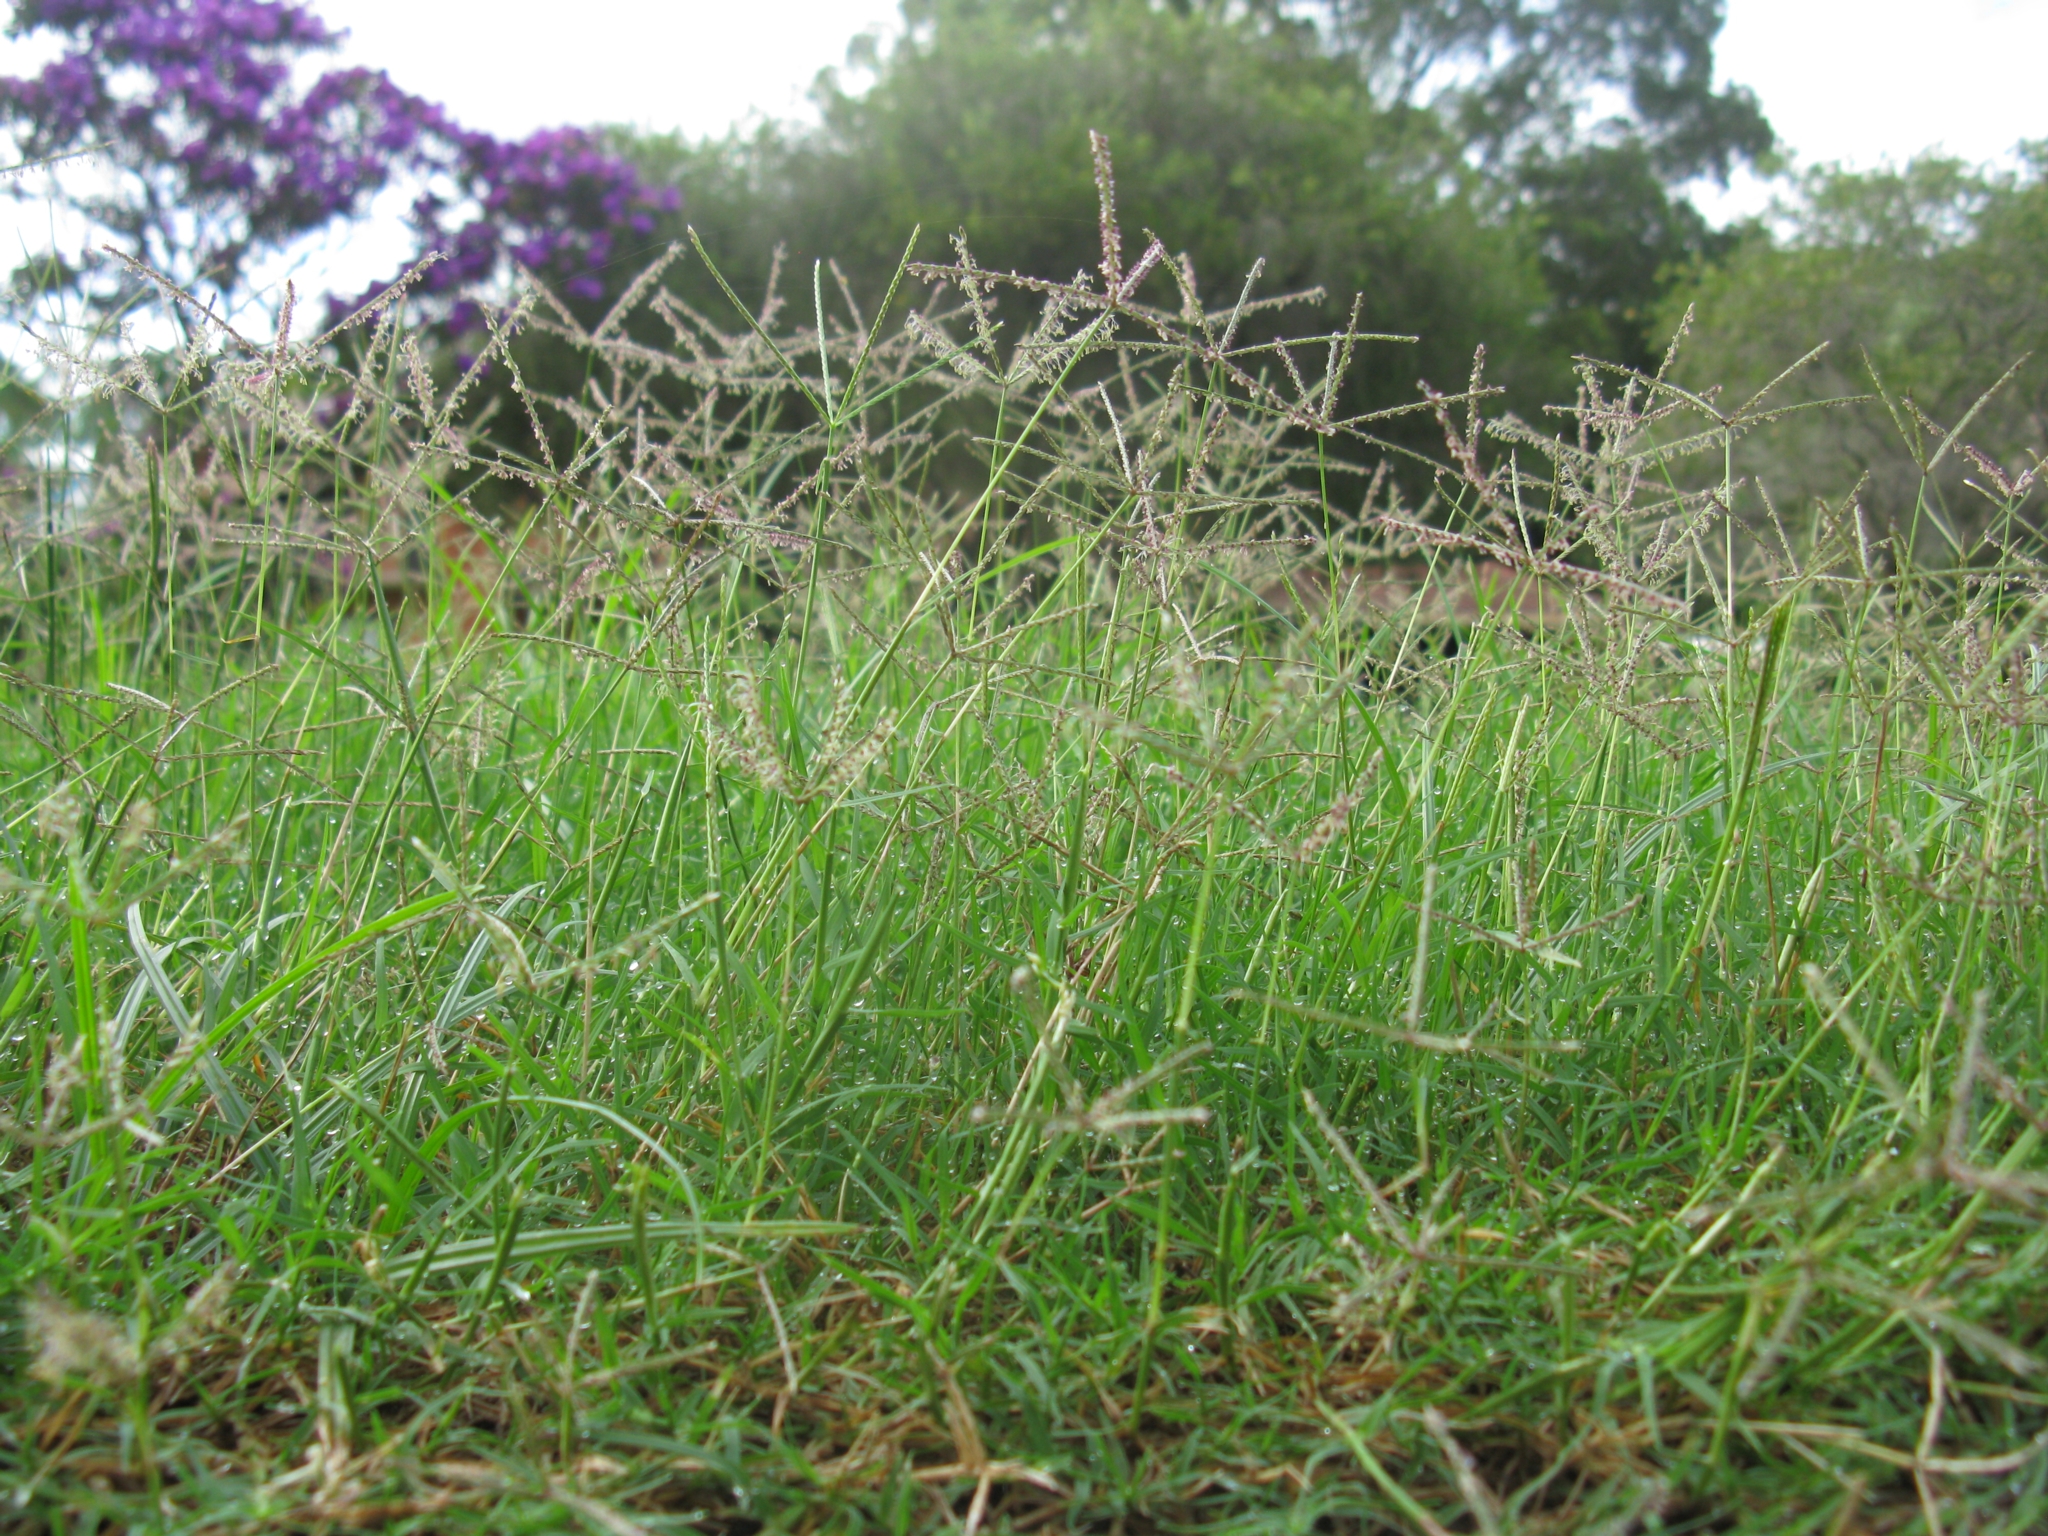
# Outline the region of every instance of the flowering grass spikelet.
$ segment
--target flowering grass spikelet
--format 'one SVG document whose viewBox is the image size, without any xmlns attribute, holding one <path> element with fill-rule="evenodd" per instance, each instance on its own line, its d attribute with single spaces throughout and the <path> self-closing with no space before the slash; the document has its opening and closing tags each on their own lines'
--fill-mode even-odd
<svg viewBox="0 0 2048 1536">
<path fill-rule="evenodd" d="M 68 1387 L 80 1382 L 105 1391 L 127 1385 L 141 1372 L 140 1356 L 126 1326 L 118 1319 L 101 1312 L 76 1307 L 45 1287 L 37 1290 L 23 1303 L 23 1323 L 34 1354 L 28 1373 L 52 1387 Z"/>
</svg>

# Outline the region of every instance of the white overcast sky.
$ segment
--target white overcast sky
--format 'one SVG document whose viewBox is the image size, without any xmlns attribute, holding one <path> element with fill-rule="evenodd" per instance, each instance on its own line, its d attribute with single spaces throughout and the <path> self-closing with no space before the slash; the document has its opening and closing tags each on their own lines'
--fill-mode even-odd
<svg viewBox="0 0 2048 1536">
<path fill-rule="evenodd" d="M 890 29 L 897 13 L 890 0 L 433 0 L 315 0 L 321 15 L 350 31 L 349 58 L 388 69 L 405 87 L 445 102 L 466 122 L 507 136 L 560 122 L 621 121 L 696 135 L 717 134 L 750 114 L 784 116 L 803 112 L 805 92 L 819 70 L 843 63 L 850 38 L 867 29 Z M 1785 139 L 1803 160 L 1869 165 L 1938 146 L 1971 159 L 1991 159 L 2025 137 L 2048 137 L 2048 0 L 1731 0 L 1719 54 L 1723 75 L 1754 88 Z"/>
</svg>

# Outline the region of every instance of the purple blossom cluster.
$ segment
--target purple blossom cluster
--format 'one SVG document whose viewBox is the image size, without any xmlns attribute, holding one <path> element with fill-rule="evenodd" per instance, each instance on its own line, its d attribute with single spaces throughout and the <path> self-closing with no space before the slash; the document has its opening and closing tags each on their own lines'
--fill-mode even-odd
<svg viewBox="0 0 2048 1536">
<path fill-rule="evenodd" d="M 381 70 L 336 68 L 298 87 L 300 61 L 336 45 L 341 37 L 298 0 L 16 0 L 10 35 L 55 34 L 66 50 L 34 76 L 0 79 L 0 119 L 27 161 L 91 149 L 119 168 L 118 190 L 82 200 L 89 215 L 154 262 L 170 261 L 217 286 L 233 288 L 252 256 L 363 210 L 377 191 L 403 178 L 426 186 L 412 209 L 422 248 L 444 254 L 420 286 L 451 301 L 450 321 L 459 328 L 471 313 L 457 296 L 516 262 L 576 299 L 599 300 L 680 198 L 673 188 L 654 187 L 587 129 L 555 128 L 514 143 L 462 128 L 439 106 L 402 90 Z"/>
<path fill-rule="evenodd" d="M 657 216 L 680 208 L 677 189 L 648 187 L 635 169 L 584 128 L 546 129 L 514 143 L 472 133 L 463 137 L 464 158 L 455 180 L 464 196 L 459 201 L 431 191 L 414 203 L 414 220 L 426 245 L 446 258 L 426 273 L 421 284 L 427 293 L 457 293 L 491 277 L 506 256 L 574 298 L 595 302 L 640 264 L 639 256 L 656 229 Z"/>
</svg>

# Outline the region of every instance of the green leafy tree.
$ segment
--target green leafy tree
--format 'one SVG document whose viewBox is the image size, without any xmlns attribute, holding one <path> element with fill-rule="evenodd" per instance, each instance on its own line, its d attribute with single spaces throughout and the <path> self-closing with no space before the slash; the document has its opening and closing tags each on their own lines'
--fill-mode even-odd
<svg viewBox="0 0 2048 1536">
<path fill-rule="evenodd" d="M 1415 379 L 1461 380 L 1477 343 L 1489 346 L 1492 374 L 1526 408 L 1569 392 L 1566 356 L 1575 349 L 1646 364 L 1661 344 L 1650 323 L 1671 276 L 1724 249 L 1680 190 L 1687 180 L 1767 155 L 1772 134 L 1748 93 L 1713 87 L 1712 45 L 1723 18 L 1719 0 L 1333 0 L 1308 8 L 1192 0 L 906 0 L 904 38 L 863 58 L 873 84 L 857 94 L 832 76 L 821 83 L 822 129 L 770 131 L 710 148 L 646 141 L 641 154 L 688 186 L 692 220 L 723 259 L 758 283 L 778 239 L 798 258 L 838 256 L 860 292 L 878 292 L 913 224 L 928 230 L 928 254 L 959 229 L 984 263 L 1050 276 L 1093 267 L 1096 201 L 1084 148 L 1091 127 L 1112 137 L 1124 220 L 1190 255 L 1209 298 L 1231 297 L 1254 260 L 1265 259 L 1264 292 L 1320 286 L 1334 322 L 1360 293 L 1364 327 L 1419 335 L 1417 348 L 1372 350 L 1355 375 L 1355 404 L 1377 406 L 1412 397 Z"/>
<path fill-rule="evenodd" d="M 1466 140 L 1498 163 L 1513 165 L 1532 153 L 1554 157 L 1581 149 L 1590 123 L 1640 143 L 1660 177 L 1673 182 L 1709 173 L 1725 178 L 1736 164 L 1768 155 L 1775 138 L 1753 94 L 1741 86 L 1714 87 L 1712 49 L 1725 21 L 1725 0 L 1318 0 L 1317 9 L 1337 50 L 1357 59 L 1384 101 L 1436 105 L 1456 119 Z"/>
<path fill-rule="evenodd" d="M 773 240 L 787 240 L 794 260 L 836 256 L 864 293 L 879 292 L 912 226 L 923 225 L 927 257 L 959 230 L 982 265 L 1061 278 L 1098 262 L 1097 198 L 1087 150 L 1089 129 L 1105 131 L 1114 147 L 1120 218 L 1128 231 L 1150 230 L 1191 262 L 1206 304 L 1228 307 L 1261 260 L 1260 295 L 1321 287 L 1327 323 L 1342 324 L 1358 294 L 1362 329 L 1419 335 L 1419 344 L 1363 347 L 1353 375 L 1353 406 L 1361 410 L 1413 399 L 1418 377 L 1448 388 L 1463 383 L 1477 344 L 1493 348 L 1497 375 L 1532 400 L 1556 397 L 1567 377 L 1526 342 L 1547 299 L 1530 240 L 1492 194 L 1449 122 L 1426 108 L 1388 107 L 1314 26 L 1268 13 L 1216 6 L 1156 7 L 1124 0 L 911 0 L 907 37 L 874 61 L 875 82 L 860 95 L 827 83 L 822 131 L 766 134 L 712 151 L 649 144 L 690 186 L 691 217 L 721 260 L 759 280 Z M 1276 324 L 1296 332 L 1318 321 L 1298 310 Z"/>
<path fill-rule="evenodd" d="M 1692 202 L 1677 193 L 1658 175 L 1652 150 L 1640 138 L 1609 145 L 1589 145 L 1565 155 L 1532 157 L 1519 168 L 1518 180 L 1537 239 L 1539 269 L 1549 295 L 1542 332 L 1561 351 L 1593 356 L 1647 370 L 1653 368 L 1668 336 L 1659 328 L 1664 299 L 1678 273 L 1726 254 L 1742 240 L 1741 230 L 1714 230 Z"/>
<path fill-rule="evenodd" d="M 1675 270 L 1724 253 L 1732 240 L 1712 231 L 1685 194 L 1686 184 L 1704 178 L 1724 182 L 1738 165 L 1773 165 L 1774 135 L 1752 92 L 1714 83 L 1714 44 L 1726 17 L 1721 0 L 1322 0 L 1318 12 L 1334 47 L 1353 59 L 1386 104 L 1433 106 L 1520 202 L 1540 246 L 1542 274 L 1550 296 L 1544 327 L 1553 343 L 1643 368 L 1651 365 L 1663 345 L 1652 318 Z"/>
<path fill-rule="evenodd" d="M 2012 363 L 2022 366 L 1969 420 L 1960 440 L 2003 466 L 2023 468 L 2048 442 L 2048 372 L 2038 360 L 2048 346 L 2048 276 L 2039 255 L 2048 245 L 2048 145 L 2036 145 L 2012 173 L 1990 174 L 1934 156 L 1875 173 L 1818 170 L 1779 213 L 1779 239 L 1758 232 L 1717 263 L 1702 267 L 1667 300 L 1660 324 L 1674 326 L 1687 305 L 1696 308 L 1696 332 L 1685 349 L 1681 377 L 1695 383 L 1726 382 L 1731 401 L 1766 384 L 1807 347 L 1827 343 L 1827 352 L 1771 395 L 1776 403 L 1814 402 L 1880 392 L 1890 398 L 1806 415 L 1775 428 L 1762 448 L 1758 479 L 1781 506 L 1846 493 L 1865 469 L 1874 472 L 1863 501 L 1879 520 L 1905 528 L 1921 510 L 1921 536 L 1966 531 L 1985 505 L 1962 481 L 1983 476 L 1963 451 L 1942 455 L 1921 505 L 1919 467 Z"/>
</svg>

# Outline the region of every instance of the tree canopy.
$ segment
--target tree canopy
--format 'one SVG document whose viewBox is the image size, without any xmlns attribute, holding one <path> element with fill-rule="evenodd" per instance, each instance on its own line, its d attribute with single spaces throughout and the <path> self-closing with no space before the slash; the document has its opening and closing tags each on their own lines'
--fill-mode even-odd
<svg viewBox="0 0 2048 1536">
<path fill-rule="evenodd" d="M 443 256 L 421 284 L 459 335 L 470 295 L 524 268 L 597 314 L 687 222 L 742 289 L 759 294 L 780 248 L 798 260 L 835 259 L 859 302 L 885 291 L 910 229 L 923 226 L 928 257 L 957 232 L 984 264 L 1057 278 L 1094 265 L 1096 212 L 1087 134 L 1100 129 L 1114 144 L 1122 218 L 1184 255 L 1209 303 L 1229 303 L 1257 264 L 1262 295 L 1315 289 L 1322 312 L 1272 322 L 1291 331 L 1344 323 L 1417 339 L 1368 347 L 1350 375 L 1355 410 L 1413 400 L 1417 380 L 1454 387 L 1483 343 L 1491 377 L 1525 410 L 1570 395 L 1573 352 L 1648 366 L 1662 349 L 1661 317 L 1674 278 L 1731 249 L 1684 196 L 1689 182 L 1769 159 L 1773 135 L 1750 94 L 1713 82 L 1722 0 L 905 0 L 902 37 L 860 59 L 863 89 L 831 74 L 818 85 L 821 121 L 706 144 L 566 127 L 513 143 L 465 129 L 376 70 L 312 68 L 337 38 L 305 0 L 17 0 L 10 30 L 56 41 L 60 54 L 36 76 L 0 81 L 0 117 L 25 157 L 94 150 L 114 168 L 78 198 L 93 226 L 163 270 L 231 290 L 265 254 L 363 208 L 383 188 L 409 186 L 419 250 Z M 687 266 L 674 281 L 719 304 L 705 274 Z M 83 263 L 59 272 L 74 287 L 93 283 Z"/>
<path fill-rule="evenodd" d="M 1568 391 L 1574 350 L 1646 365 L 1662 350 L 1654 319 L 1671 276 L 1726 247 L 1682 193 L 1687 181 L 1769 157 L 1773 135 L 1748 93 L 1712 86 L 1712 45 L 1723 15 L 1717 0 L 1330 0 L 1308 7 L 1129 0 L 907 0 L 903 38 L 864 57 L 865 90 L 820 82 L 821 128 L 775 129 L 710 147 L 648 140 L 637 148 L 652 175 L 687 187 L 691 219 L 727 261 L 759 280 L 778 241 L 799 258 L 836 256 L 859 286 L 878 292 L 912 225 L 923 225 L 933 248 L 957 230 L 986 264 L 1062 276 L 1092 263 L 1094 194 L 1082 145 L 1099 128 L 1115 143 L 1122 211 L 1191 259 L 1206 292 L 1232 294 L 1255 261 L 1264 260 L 1263 292 L 1319 287 L 1333 321 L 1361 294 L 1364 327 L 1419 336 L 1414 349 L 1378 349 L 1360 367 L 1357 389 L 1372 404 L 1411 397 L 1416 379 L 1461 380 L 1479 343 L 1489 346 L 1494 376 L 1529 402 Z"/>
<path fill-rule="evenodd" d="M 1780 210 L 1776 238 L 1759 229 L 1717 262 L 1700 268 L 1666 297 L 1658 324 L 1675 327 L 1687 306 L 1698 318 L 1680 361 L 1680 377 L 1696 385 L 1722 384 L 1733 402 L 1770 384 L 1797 353 L 1825 343 L 1825 352 L 1774 390 L 1767 402 L 1782 406 L 1866 396 L 1863 404 L 1811 412 L 1775 427 L 1760 458 L 1759 480 L 1781 507 L 1843 494 L 1863 470 L 1876 470 L 1863 499 L 1880 521 L 1906 526 L 1914 517 L 1920 481 L 1916 460 L 1931 460 L 1949 431 L 1968 421 L 1959 444 L 1934 464 L 1928 507 L 1951 529 L 1968 526 L 1987 504 L 1963 482 L 1990 483 L 1970 448 L 2017 476 L 2040 448 L 2048 413 L 2048 374 L 2033 360 L 2048 352 L 2048 278 L 2039 256 L 2048 243 L 2048 143 L 2026 148 L 2016 169 L 1992 174 L 1934 155 L 1901 167 L 1862 174 L 1827 168 L 1809 174 Z M 1924 518 L 1920 534 L 1940 539 L 1939 529 Z"/>
<path fill-rule="evenodd" d="M 1666 182 L 1706 175 L 1724 179 L 1739 162 L 1761 160 L 1774 148 L 1774 135 L 1752 92 L 1738 86 L 1714 87 L 1714 44 L 1726 19 L 1724 0 L 1316 0 L 1314 6 L 1337 50 L 1357 60 L 1384 100 L 1417 104 L 1433 101 L 1457 122 L 1464 138 L 1492 159 L 1505 162 L 1568 155 L 1583 148 L 1590 126 L 1610 140 L 1618 133 L 1643 145 L 1648 162 Z"/>
<path fill-rule="evenodd" d="M 59 189 L 86 219 L 88 248 L 54 263 L 55 280 L 116 306 L 136 287 L 132 275 L 108 270 L 91 244 L 102 240 L 175 280 L 233 293 L 260 258 L 337 221 L 359 217 L 385 186 L 407 187 L 420 254 L 439 253 L 421 286 L 457 305 L 464 288 L 499 277 L 514 261 L 582 299 L 602 298 L 608 271 L 630 246 L 637 261 L 660 216 L 681 206 L 676 189 L 651 186 L 592 129 L 548 129 L 513 143 L 463 127 L 438 105 L 399 89 L 383 71 L 349 67 L 314 73 L 315 62 L 341 38 L 302 0 L 15 0 L 7 35 L 55 44 L 57 56 L 33 75 L 0 79 L 0 122 L 23 162 L 93 159 L 95 175 Z M 42 196 L 42 187 L 16 181 L 16 196 Z M 38 284 L 48 283 L 53 264 L 34 263 Z"/>
</svg>

